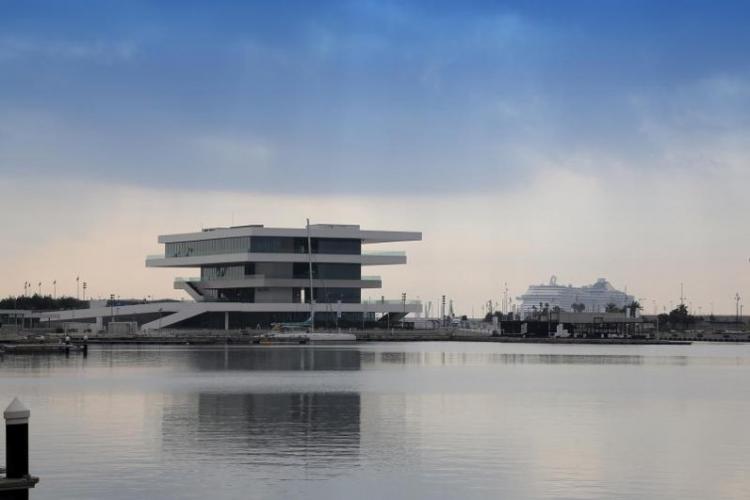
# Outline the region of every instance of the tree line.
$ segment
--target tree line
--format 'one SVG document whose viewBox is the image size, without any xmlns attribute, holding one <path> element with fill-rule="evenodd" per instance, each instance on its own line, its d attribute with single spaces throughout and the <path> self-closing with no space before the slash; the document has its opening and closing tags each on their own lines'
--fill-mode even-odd
<svg viewBox="0 0 750 500">
<path fill-rule="evenodd" d="M 12 310 L 17 309 L 22 310 L 43 311 L 48 310 L 77 309 L 87 307 L 88 302 L 68 296 L 63 296 L 54 298 L 50 295 L 43 295 L 35 294 L 31 296 L 10 296 L 0 300 L 0 309 Z"/>
<path fill-rule="evenodd" d="M 529 315 L 531 319 L 545 319 L 550 312 L 555 313 L 560 312 L 560 307 L 555 305 L 551 307 L 549 303 L 544 303 L 540 302 L 538 306 L 535 305 L 531 307 L 531 311 Z M 625 313 L 627 310 L 631 316 L 635 316 L 636 311 L 643 309 L 641 305 L 636 299 L 630 303 L 622 307 L 620 307 L 613 303 L 609 303 L 605 308 L 605 312 L 610 313 Z M 497 311 L 493 313 L 487 313 L 484 319 L 485 322 L 491 322 L 493 317 L 497 317 L 500 320 L 506 320 L 520 319 L 517 314 L 515 319 L 513 313 L 503 314 Z M 586 311 L 586 305 L 582 303 L 575 303 L 571 305 L 572 312 L 581 313 Z"/>
</svg>

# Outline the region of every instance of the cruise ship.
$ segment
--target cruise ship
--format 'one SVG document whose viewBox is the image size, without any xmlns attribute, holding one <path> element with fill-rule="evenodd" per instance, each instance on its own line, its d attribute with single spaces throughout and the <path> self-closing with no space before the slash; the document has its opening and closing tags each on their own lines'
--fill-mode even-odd
<svg viewBox="0 0 750 500">
<path fill-rule="evenodd" d="M 619 309 L 631 303 L 634 297 L 616 289 L 604 278 L 599 278 L 594 284 L 577 287 L 570 284 L 566 285 L 558 284 L 556 276 L 552 276 L 548 284 L 531 285 L 523 295 L 517 298 L 520 302 L 519 312 L 524 316 L 540 308 L 541 303 L 543 308 L 548 305 L 551 309 L 557 306 L 563 311 L 574 311 L 573 304 L 583 304 L 585 312 L 604 312 L 609 304 L 615 304 Z"/>
</svg>

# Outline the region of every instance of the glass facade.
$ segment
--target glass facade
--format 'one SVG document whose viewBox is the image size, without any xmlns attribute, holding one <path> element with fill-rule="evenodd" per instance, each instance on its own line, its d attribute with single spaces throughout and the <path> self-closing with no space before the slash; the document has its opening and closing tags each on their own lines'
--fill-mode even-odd
<svg viewBox="0 0 750 500">
<path fill-rule="evenodd" d="M 307 238 L 258 236 L 256 237 L 236 237 L 169 243 L 165 243 L 165 257 L 182 257 L 214 255 L 251 252 L 258 253 L 307 253 Z M 312 238 L 312 253 L 357 255 L 361 253 L 361 241 L 356 239 L 320 238 Z"/>
<path fill-rule="evenodd" d="M 183 242 L 169 243 L 165 243 L 165 257 L 184 257 L 213 255 L 249 252 L 251 246 L 250 237 L 234 237 L 230 238 L 225 238 Z"/>
<path fill-rule="evenodd" d="M 307 238 L 279 237 L 253 237 L 251 243 L 251 252 L 266 253 L 308 253 Z M 361 254 L 361 241 L 357 239 L 319 238 L 311 238 L 312 249 L 312 253 L 317 254 L 349 254 L 356 255 Z"/>
<path fill-rule="evenodd" d="M 307 253 L 307 242 L 306 238 L 278 237 L 253 237 L 251 243 L 251 251 L 257 253 Z"/>
<path fill-rule="evenodd" d="M 218 238 L 165 244 L 165 257 L 183 257 L 246 253 L 286 253 L 307 254 L 309 241 L 304 237 L 282 237 L 250 236 L 244 237 Z M 242 280 L 255 275 L 262 275 L 270 279 L 309 279 L 309 262 L 246 262 L 230 265 L 201 265 L 201 281 L 221 281 Z M 356 287 L 334 288 L 325 286 L 325 280 L 361 280 L 361 264 L 341 263 L 312 263 L 313 279 L 322 280 L 322 286 L 314 289 L 315 301 L 322 304 L 349 303 L 360 303 L 362 290 Z M 309 301 L 309 294 L 305 288 L 298 287 L 262 289 L 243 287 L 236 288 L 202 289 L 207 300 L 257 303 L 272 302 L 293 302 Z M 312 238 L 312 254 L 357 255 L 361 254 L 362 243 L 359 239 Z"/>
<path fill-rule="evenodd" d="M 357 280 L 361 279 L 361 264 L 332 263 L 312 263 L 313 279 L 348 279 Z M 309 267 L 308 263 L 294 263 L 293 276 L 297 279 L 309 279 Z"/>
<path fill-rule="evenodd" d="M 241 280 L 247 277 L 259 274 L 271 279 L 280 278 L 309 279 L 309 263 L 274 263 L 268 268 L 256 263 L 249 263 L 237 265 L 213 265 L 201 267 L 201 281 Z M 313 263 L 313 278 L 324 280 L 361 280 L 361 266 L 357 264 L 333 263 Z M 292 275 L 282 272 L 288 265 L 292 270 Z"/>
<path fill-rule="evenodd" d="M 241 302 L 251 303 L 255 302 L 255 288 L 232 288 L 230 289 L 217 289 L 218 301 Z"/>
<path fill-rule="evenodd" d="M 312 253 L 329 254 L 346 254 L 357 255 L 361 254 L 361 240 L 354 239 L 312 238 Z"/>
<path fill-rule="evenodd" d="M 358 288 L 313 288 L 314 291 L 316 303 L 324 303 L 328 304 L 333 303 L 337 303 L 340 299 L 342 303 L 360 303 L 361 299 L 361 290 Z"/>
<path fill-rule="evenodd" d="M 245 265 L 233 265 L 229 266 L 201 266 L 201 280 L 205 281 L 228 280 L 242 280 L 245 276 Z"/>
</svg>

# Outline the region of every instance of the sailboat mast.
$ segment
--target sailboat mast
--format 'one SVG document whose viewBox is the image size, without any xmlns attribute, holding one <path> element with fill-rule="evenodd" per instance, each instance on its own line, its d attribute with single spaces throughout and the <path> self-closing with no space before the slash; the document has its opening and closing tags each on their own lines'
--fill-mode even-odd
<svg viewBox="0 0 750 500">
<path fill-rule="evenodd" d="M 315 323 L 314 314 L 314 306 L 313 283 L 312 258 L 312 251 L 310 229 L 310 223 L 309 218 L 306 218 L 307 224 L 306 226 L 307 230 L 308 258 L 309 283 L 310 301 L 310 308 L 311 328 L 311 332 L 314 332 Z"/>
</svg>

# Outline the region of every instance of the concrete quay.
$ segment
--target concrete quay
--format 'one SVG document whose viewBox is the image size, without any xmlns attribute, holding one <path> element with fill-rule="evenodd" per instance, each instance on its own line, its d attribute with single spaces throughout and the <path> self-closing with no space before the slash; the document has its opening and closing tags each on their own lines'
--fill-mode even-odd
<svg viewBox="0 0 750 500">
<path fill-rule="evenodd" d="M 426 330 L 370 330 L 345 332 L 355 334 L 358 342 L 401 342 L 432 341 L 511 343 L 638 345 L 684 345 L 699 339 L 676 338 L 672 339 L 616 338 L 585 338 L 493 336 L 487 331 L 476 331 L 447 328 Z M 270 330 L 162 330 L 157 332 L 141 333 L 133 335 L 120 335 L 88 334 L 87 344 L 172 345 L 220 345 L 224 344 L 245 345 L 252 344 Z M 1 342 L 9 345 L 35 342 L 57 344 L 64 338 L 64 334 L 44 333 L 37 331 L 22 331 L 17 335 L 4 337 Z M 72 344 L 84 343 L 84 334 L 69 334 Z"/>
</svg>

